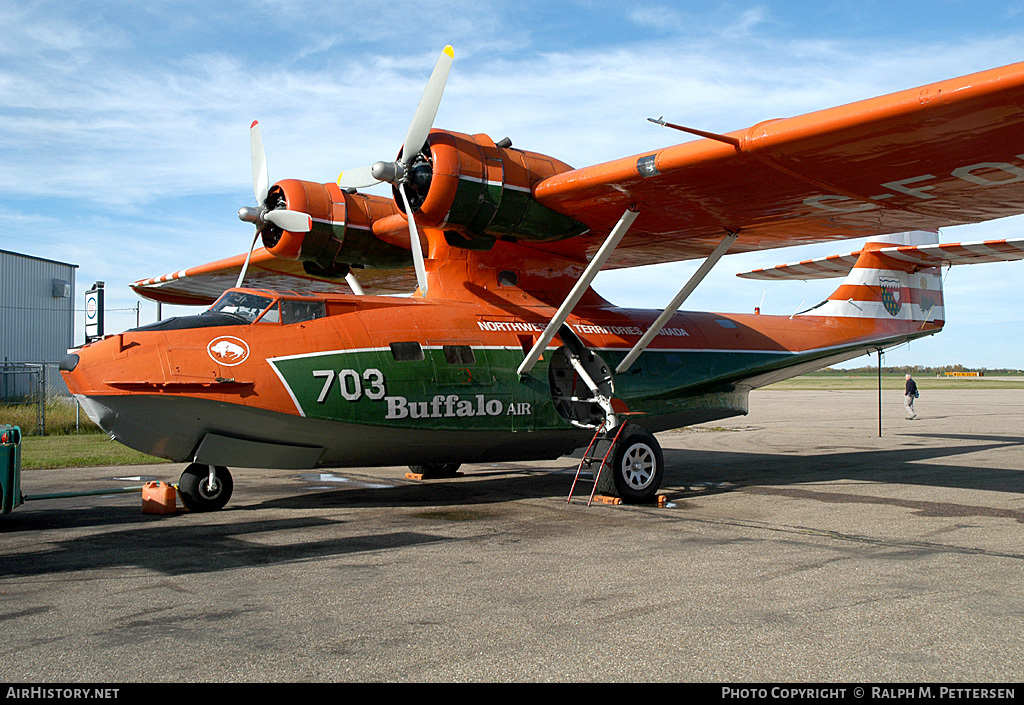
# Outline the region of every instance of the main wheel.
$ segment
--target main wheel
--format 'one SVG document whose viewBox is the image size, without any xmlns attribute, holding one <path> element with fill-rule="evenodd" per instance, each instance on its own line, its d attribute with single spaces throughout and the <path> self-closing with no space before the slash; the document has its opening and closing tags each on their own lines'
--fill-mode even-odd
<svg viewBox="0 0 1024 705">
<path fill-rule="evenodd" d="M 424 479 L 440 479 L 451 478 L 456 476 L 461 465 L 457 463 L 449 463 L 441 464 L 436 464 L 414 465 L 409 466 L 411 472 L 422 475 Z"/>
<path fill-rule="evenodd" d="M 213 486 L 209 486 L 209 465 L 194 463 L 188 466 L 179 479 L 178 490 L 183 503 L 188 510 L 197 512 L 214 511 L 221 509 L 226 505 L 230 498 L 233 490 L 233 482 L 230 473 L 226 467 L 215 465 Z"/>
<path fill-rule="evenodd" d="M 626 501 L 634 503 L 644 503 L 654 501 L 663 478 L 664 470 L 664 462 L 662 450 L 653 434 L 639 427 L 632 427 L 623 432 L 625 437 L 617 441 L 612 470 L 614 483 L 619 496 Z"/>
</svg>

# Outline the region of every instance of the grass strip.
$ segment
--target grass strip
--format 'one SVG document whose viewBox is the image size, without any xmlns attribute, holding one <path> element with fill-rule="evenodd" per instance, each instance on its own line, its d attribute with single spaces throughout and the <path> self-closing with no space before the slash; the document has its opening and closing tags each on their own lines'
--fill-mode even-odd
<svg viewBox="0 0 1024 705">
<path fill-rule="evenodd" d="M 169 461 L 136 451 L 112 440 L 103 433 L 90 434 L 42 436 L 23 436 L 21 450 L 21 466 L 23 470 L 52 468 L 133 465 L 164 463 Z"/>
</svg>

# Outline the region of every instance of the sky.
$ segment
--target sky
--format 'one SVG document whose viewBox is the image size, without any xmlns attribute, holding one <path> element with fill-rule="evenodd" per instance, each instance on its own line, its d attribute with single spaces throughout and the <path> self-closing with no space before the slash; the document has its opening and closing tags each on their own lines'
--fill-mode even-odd
<svg viewBox="0 0 1024 705">
<path fill-rule="evenodd" d="M 437 56 L 446 43 L 455 46 L 455 61 L 434 126 L 472 134 L 481 132 L 580 167 L 663 147 L 686 138 L 646 121 L 651 117 L 721 133 L 1024 60 L 1024 0 L 964 1 L 665 2 L 426 0 L 392 2 L 268 0 L 201 2 L 35 2 L 4 0 L 0 5 L 0 157 L 0 249 L 77 264 L 75 306 L 84 308 L 83 292 L 98 280 L 106 284 L 107 333 L 156 320 L 156 304 L 137 298 L 127 283 L 243 252 L 251 242 L 252 226 L 236 219 L 238 207 L 254 205 L 248 127 L 259 119 L 272 181 L 287 178 L 332 182 L 340 171 L 395 156 Z M 1016 296 L 1024 262 L 953 267 L 945 278 L 946 326 L 944 332 L 885 353 L 885 364 L 1024 368 L 1024 308 Z M 726 256 L 684 305 L 683 309 L 791 315 L 824 299 L 839 281 L 768 283 L 738 279 L 736 272 L 855 250 L 862 241 Z M 663 307 L 700 263 L 687 262 L 601 273 L 594 288 L 617 305 Z M 944 243 L 1024 236 L 1024 216 L 943 230 Z M 164 306 L 164 317 L 198 310 Z M 82 343 L 84 313 L 80 313 L 76 343 Z M 846 366 L 875 364 L 864 356 Z"/>
</svg>

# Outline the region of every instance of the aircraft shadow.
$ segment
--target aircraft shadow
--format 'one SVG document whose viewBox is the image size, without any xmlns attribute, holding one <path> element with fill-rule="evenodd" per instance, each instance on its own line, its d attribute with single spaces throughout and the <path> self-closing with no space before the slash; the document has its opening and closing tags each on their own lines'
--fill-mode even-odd
<svg viewBox="0 0 1024 705">
<path fill-rule="evenodd" d="M 110 529 L 41 544 L 25 550 L 13 549 L 0 556 L 0 576 L 15 578 L 62 574 L 113 567 L 140 568 L 168 575 L 216 572 L 254 565 L 268 565 L 457 540 L 439 535 L 407 529 L 342 536 L 330 527 L 350 524 L 349 520 L 320 516 L 247 520 L 260 509 L 306 510 L 376 508 L 422 508 L 434 518 L 473 519 L 479 512 L 471 506 L 492 506 L 522 499 L 566 498 L 577 462 L 565 457 L 565 465 L 548 470 L 521 464 L 483 468 L 477 473 L 469 465 L 465 477 L 395 485 L 303 491 L 245 504 L 245 485 L 236 486 L 236 501 L 214 517 L 217 523 L 191 521 L 188 515 L 155 518 L 140 513 L 137 503 L 42 511 L 26 506 L 0 519 L 0 530 L 13 538 L 21 532 L 68 531 L 106 526 Z M 920 434 L 921 439 L 943 438 L 945 445 L 910 446 L 894 450 L 842 450 L 807 456 L 722 450 L 665 449 L 666 473 L 662 488 L 670 500 L 682 502 L 689 498 L 727 492 L 778 495 L 835 503 L 894 504 L 933 516 L 994 516 L 1024 522 L 1024 511 L 919 500 L 913 497 L 884 497 L 853 493 L 821 483 L 846 479 L 866 483 L 915 485 L 1024 494 L 1024 469 L 1007 467 L 982 468 L 956 463 L 957 457 L 982 451 L 1024 445 L 1023 437 L 987 436 L 944 436 Z M 294 533 L 295 540 L 282 544 L 261 542 L 259 535 Z M 576 496 L 582 503 L 591 490 L 589 481 L 576 488 Z M 263 493 L 294 490 L 288 483 L 262 489 Z"/>
<path fill-rule="evenodd" d="M 776 453 L 669 449 L 665 451 L 666 475 L 663 487 L 670 492 L 675 488 L 681 488 L 684 495 L 749 490 L 753 487 L 765 487 L 846 480 L 885 484 L 903 484 L 1024 494 L 1024 467 L 997 467 L 983 468 L 955 463 L 956 457 L 988 450 L 1024 446 L 1024 437 L 974 435 L 910 434 L 906 438 L 940 438 L 950 443 L 940 446 L 914 446 L 897 449 L 871 450 L 824 451 L 820 455 L 798 456 Z"/>
<path fill-rule="evenodd" d="M 425 507 L 482 504 L 492 505 L 524 499 L 536 499 L 567 496 L 578 461 L 566 458 L 566 467 L 548 471 L 515 466 L 508 469 L 474 471 L 471 465 L 461 478 L 422 481 L 385 487 L 353 488 L 322 490 L 295 495 L 277 497 L 249 507 L 249 509 L 276 508 L 297 509 L 350 507 L 355 508 L 392 507 Z M 591 486 L 587 483 L 587 493 Z"/>
<path fill-rule="evenodd" d="M 300 535 L 303 530 L 314 531 L 318 537 L 333 534 L 329 527 L 346 522 L 314 517 L 252 521 L 232 521 L 213 525 L 174 521 L 180 516 L 160 518 L 160 528 L 155 531 L 152 524 L 85 535 L 49 543 L 42 550 L 13 552 L 0 556 L 0 576 L 7 578 L 23 578 L 121 567 L 153 571 L 167 575 L 178 575 L 218 572 L 243 567 L 270 565 L 454 540 L 445 537 L 407 530 L 323 539 L 303 540 Z M 257 540 L 260 534 L 298 532 L 294 541 L 282 544 L 270 544 Z M 138 513 L 134 506 L 130 509 L 106 512 L 108 521 L 134 523 L 126 512 Z M 33 529 L 32 515 L 22 520 L 22 530 Z"/>
<path fill-rule="evenodd" d="M 735 491 L 744 487 L 816 483 L 847 479 L 887 484 L 894 483 L 1018 493 L 1024 494 L 1024 468 L 972 468 L 952 462 L 957 456 L 1012 446 L 1024 446 L 1024 437 L 963 435 L 914 434 L 922 438 L 940 438 L 947 441 L 965 440 L 971 443 L 908 447 L 896 450 L 850 450 L 810 456 L 718 450 L 665 449 L 666 473 L 661 489 L 669 495 Z M 525 465 L 476 471 L 468 465 L 464 477 L 383 488 L 343 488 L 277 497 L 249 508 L 301 508 L 445 506 L 471 504 L 496 504 L 526 498 L 546 498 L 567 497 L 578 460 L 568 456 L 559 470 L 532 469 Z M 589 481 L 578 484 L 574 497 L 589 495 L 592 485 Z M 948 464 L 933 462 L 945 458 L 952 459 Z"/>
</svg>

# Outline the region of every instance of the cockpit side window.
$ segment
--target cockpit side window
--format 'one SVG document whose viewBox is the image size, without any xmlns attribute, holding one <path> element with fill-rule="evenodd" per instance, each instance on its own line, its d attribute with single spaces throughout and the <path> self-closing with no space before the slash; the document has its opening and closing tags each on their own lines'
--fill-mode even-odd
<svg viewBox="0 0 1024 705">
<path fill-rule="evenodd" d="M 265 312 L 258 320 L 259 323 L 281 323 L 281 318 L 279 306 L 275 303 L 275 304 L 265 311 Z"/>
<path fill-rule="evenodd" d="M 281 323 L 288 324 L 317 319 L 325 317 L 325 304 L 321 301 L 305 301 L 291 300 L 283 299 L 280 304 L 281 312 Z"/>
<path fill-rule="evenodd" d="M 272 302 L 272 298 L 236 291 L 229 291 L 220 297 L 206 313 L 222 313 L 237 317 L 246 323 L 252 323 Z"/>
</svg>

